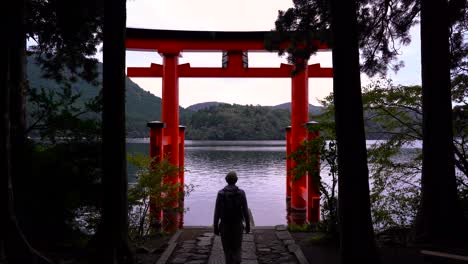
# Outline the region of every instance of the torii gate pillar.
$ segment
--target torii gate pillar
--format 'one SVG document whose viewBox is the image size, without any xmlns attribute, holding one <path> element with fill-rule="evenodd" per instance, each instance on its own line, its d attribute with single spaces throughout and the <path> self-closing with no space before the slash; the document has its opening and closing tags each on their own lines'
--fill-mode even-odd
<svg viewBox="0 0 468 264">
<path fill-rule="evenodd" d="M 172 165 L 179 167 L 180 163 L 179 148 L 179 96 L 178 73 L 178 62 L 179 52 L 175 53 L 162 53 L 163 59 L 162 93 L 162 121 L 166 124 L 166 128 L 164 130 L 164 138 L 166 142 L 164 149 L 164 156 L 167 157 Z M 172 231 L 177 229 L 179 225 L 177 220 L 180 216 L 178 213 L 170 211 L 165 211 L 163 220 L 167 230 Z M 166 180 L 172 184 L 180 183 L 179 177 L 170 177 Z M 174 208 L 178 208 L 180 203 L 176 200 L 170 205 Z M 177 192 L 169 195 L 177 196 Z"/>
<path fill-rule="evenodd" d="M 308 121 L 308 110 L 309 106 L 308 93 L 308 72 L 306 67 L 306 70 L 301 71 L 295 75 L 292 79 L 291 113 L 291 151 L 295 151 L 300 145 L 307 135 L 307 131 L 305 125 Z M 307 194 L 306 177 L 302 177 L 299 179 L 292 182 L 291 199 L 291 209 L 293 210 L 305 212 L 307 203 Z M 294 162 L 292 162 L 291 167 L 295 166 Z"/>
<path fill-rule="evenodd" d="M 163 53 L 163 66 L 162 89 L 162 120 L 166 125 L 164 135 L 167 141 L 167 146 L 164 154 L 169 155 L 169 160 L 174 166 L 179 166 L 179 150 L 178 146 L 179 136 L 179 96 L 178 73 L 178 59 L 179 53 Z"/>
</svg>

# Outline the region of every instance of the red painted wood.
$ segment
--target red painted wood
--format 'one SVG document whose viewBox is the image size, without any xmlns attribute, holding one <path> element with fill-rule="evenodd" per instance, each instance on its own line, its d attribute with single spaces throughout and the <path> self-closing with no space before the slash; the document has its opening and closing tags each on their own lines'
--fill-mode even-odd
<svg viewBox="0 0 468 264">
<path fill-rule="evenodd" d="M 309 103 L 308 96 L 308 71 L 301 71 L 292 78 L 291 114 L 291 151 L 295 151 L 300 145 L 301 141 L 305 139 L 307 135 L 305 125 L 308 120 L 308 107 Z M 306 210 L 307 199 L 304 199 L 301 195 L 301 188 L 306 188 L 306 177 L 304 176 L 299 179 L 292 182 L 291 207 L 295 210 Z M 291 167 L 295 166 L 294 162 L 292 162 Z"/>
<path fill-rule="evenodd" d="M 168 137 L 170 149 L 167 153 L 169 156 L 169 161 L 176 166 L 179 166 L 179 150 L 178 146 L 179 134 L 179 93 L 177 68 L 178 62 L 178 54 L 164 54 L 163 74 L 162 83 L 162 120 L 166 125 L 164 136 Z"/>
<path fill-rule="evenodd" d="M 150 128 L 150 157 L 152 158 L 156 158 L 156 161 L 160 161 L 162 157 L 163 151 L 163 131 L 162 127 L 160 128 L 156 128 L 152 127 L 154 128 Z"/>
<path fill-rule="evenodd" d="M 178 66 L 178 77 L 203 78 L 287 78 L 291 77 L 291 72 L 293 65 L 281 64 L 279 68 L 250 68 L 234 67 L 230 65 L 226 68 L 194 67 L 192 67 L 188 64 L 182 64 Z M 161 65 L 152 63 L 150 67 L 127 67 L 127 73 L 128 77 L 162 77 L 163 73 L 163 66 Z M 333 68 L 321 68 L 319 64 L 308 65 L 308 78 L 329 78 L 333 77 Z"/>
<path fill-rule="evenodd" d="M 286 160 L 286 196 L 287 200 L 290 200 L 291 198 L 291 172 L 290 174 L 291 166 L 291 160 L 292 159 L 288 158 Z M 287 127 L 286 130 L 286 157 L 287 157 L 290 155 L 291 151 L 291 127 Z"/>
<path fill-rule="evenodd" d="M 168 139 L 167 145 L 164 146 L 164 154 L 172 164 L 178 167 L 179 165 L 179 100 L 178 77 L 177 71 L 178 67 L 178 59 L 179 53 L 173 54 L 164 54 L 163 63 L 162 90 L 162 121 L 166 124 L 166 128 L 164 130 L 164 137 Z M 179 226 L 180 216 L 177 212 L 169 211 L 163 211 L 163 223 L 167 231 L 175 231 Z M 166 178 L 167 183 L 178 184 L 179 176 Z M 176 200 L 170 204 L 174 208 L 178 208 L 180 203 Z M 171 193 L 169 196 L 176 197 L 178 193 Z"/>
<path fill-rule="evenodd" d="M 160 162 L 163 155 L 163 144 L 162 140 L 163 136 L 163 131 L 162 127 L 150 127 L 150 157 L 154 159 L 156 162 Z M 155 222 L 150 224 L 153 225 L 162 221 L 163 215 L 161 208 L 157 207 L 153 199 L 156 197 L 150 197 L 150 215 L 151 215 L 150 219 L 154 219 Z"/>
<path fill-rule="evenodd" d="M 266 51 L 264 40 L 240 40 L 234 41 L 228 40 L 211 40 L 207 41 L 193 40 L 182 40 L 160 39 L 159 40 L 153 39 L 147 39 L 131 38 L 127 37 L 126 42 L 126 48 L 129 50 L 148 50 L 157 51 L 161 53 L 173 53 L 185 51 L 202 51 L 206 52 L 229 51 Z M 329 48 L 326 44 L 315 43 L 321 51 L 329 50 Z M 289 44 L 285 43 L 281 46 L 286 46 Z"/>
<path fill-rule="evenodd" d="M 310 223 L 315 223 L 319 221 L 320 215 L 320 194 L 316 192 L 314 187 L 315 187 L 311 177 L 313 175 L 307 175 L 307 188 L 308 192 L 307 197 L 307 221 Z M 320 132 L 318 131 L 315 133 L 311 131 L 308 131 L 307 136 L 307 140 L 310 141 L 320 136 Z M 320 173 L 320 164 L 318 164 L 317 168 L 316 168 L 318 173 Z M 320 158 L 319 153 L 317 153 L 315 158 L 319 159 Z M 315 125 L 317 124 L 312 124 Z"/>
</svg>

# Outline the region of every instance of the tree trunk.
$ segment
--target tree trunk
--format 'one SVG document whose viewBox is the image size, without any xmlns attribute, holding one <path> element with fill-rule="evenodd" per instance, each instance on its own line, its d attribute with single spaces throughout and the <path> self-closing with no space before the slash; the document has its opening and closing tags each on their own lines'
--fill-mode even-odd
<svg viewBox="0 0 468 264">
<path fill-rule="evenodd" d="M 0 216 L 0 236 L 0 262 L 11 263 L 36 263 L 40 260 L 50 263 L 48 259 L 32 248 L 23 234 L 16 218 L 13 190 L 14 180 L 21 172 L 24 150 L 25 107 L 24 92 L 26 80 L 25 71 L 26 54 L 25 13 L 25 0 L 21 1 L 12 1 L 3 9 L 5 13 L 1 14 L 3 25 L 7 25 L 5 32 L 5 41 L 2 41 L 0 60 L 1 65 L 0 72 L 0 112 L 1 116 L 0 133 L 0 190 L 1 196 L 0 201 L 3 212 Z"/>
<path fill-rule="evenodd" d="M 422 200 L 416 223 L 416 233 L 423 242 L 442 243 L 455 239 L 460 232 L 462 216 L 457 196 L 454 162 L 452 119 L 451 90 L 449 60 L 449 29 L 448 4 L 446 0 L 421 0 L 421 50 L 422 84 L 423 126 L 423 142 L 422 187 Z"/>
<path fill-rule="evenodd" d="M 347 1 L 331 0 L 333 48 L 332 54 L 334 74 L 333 82 L 338 158 L 338 188 L 339 192 L 338 199 L 340 238 L 340 251 L 342 263 L 380 263 L 376 250 L 370 210 L 369 183 L 369 174 L 367 164 L 367 154 L 365 138 L 361 92 L 356 7 L 356 1 Z"/>
<path fill-rule="evenodd" d="M 7 246 L 9 242 L 7 233 L 10 226 L 10 217 L 9 212 L 10 204 L 10 197 L 11 165 L 10 130 L 10 85 L 9 81 L 10 63 L 10 58 L 12 54 L 11 45 L 9 40 L 13 32 L 7 29 L 6 36 L 7 44 L 5 48 L 3 40 L 0 49 L 0 61 L 1 65 L 0 70 L 0 138 L 0 193 L 0 204 L 2 212 L 0 215 L 0 226 L 1 230 L 0 235 L 0 262 L 2 263 L 7 260 Z M 4 19 L 8 21 L 6 14 L 1 14 L 2 20 L 2 24 L 6 25 Z"/>
<path fill-rule="evenodd" d="M 102 115 L 103 127 L 102 135 L 103 161 L 103 179 L 104 197 L 102 215 L 102 249 L 100 253 L 103 263 L 123 263 L 129 259 L 130 255 L 128 240 L 127 175 L 126 160 L 125 121 L 125 40 L 126 18 L 126 0 L 105 0 L 104 11 L 104 32 L 103 55 L 103 111 Z"/>
</svg>

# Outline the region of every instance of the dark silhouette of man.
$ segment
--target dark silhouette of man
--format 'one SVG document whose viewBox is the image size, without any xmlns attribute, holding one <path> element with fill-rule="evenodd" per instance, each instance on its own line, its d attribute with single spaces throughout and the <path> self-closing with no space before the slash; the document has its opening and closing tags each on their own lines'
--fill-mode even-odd
<svg viewBox="0 0 468 264">
<path fill-rule="evenodd" d="M 246 233 L 250 233 L 250 221 L 246 196 L 244 191 L 235 185 L 238 179 L 235 172 L 233 170 L 227 174 L 225 178 L 228 185 L 218 192 L 215 209 L 214 218 L 214 232 L 216 235 L 220 235 L 225 256 L 226 264 L 237 264 L 241 263 L 242 236 L 244 228 L 243 221 L 245 222 L 245 227 Z"/>
</svg>

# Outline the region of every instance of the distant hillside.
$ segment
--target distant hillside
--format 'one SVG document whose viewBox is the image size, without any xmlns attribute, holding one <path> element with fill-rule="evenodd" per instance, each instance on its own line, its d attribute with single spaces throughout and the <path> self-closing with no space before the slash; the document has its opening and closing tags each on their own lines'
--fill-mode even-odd
<svg viewBox="0 0 468 264">
<path fill-rule="evenodd" d="M 214 106 L 217 106 L 226 104 L 228 103 L 218 102 L 202 102 L 204 103 L 200 103 L 192 105 L 186 108 L 186 110 L 194 111 L 198 111 L 204 109 Z"/>
<path fill-rule="evenodd" d="M 211 107 L 216 106 L 222 105 L 227 103 L 222 102 L 218 102 L 212 101 L 214 102 L 208 102 L 198 103 L 190 106 L 186 108 L 186 110 L 197 111 Z M 318 115 L 322 113 L 323 109 L 321 106 L 317 106 L 310 104 L 309 105 L 309 113 L 313 115 Z M 284 109 L 290 111 L 291 109 L 291 104 L 289 101 L 288 103 L 278 104 L 280 105 L 270 106 L 274 109 Z"/>
<path fill-rule="evenodd" d="M 286 103 L 274 106 L 260 106 L 228 104 L 215 102 L 200 103 L 199 105 L 205 106 L 196 111 L 186 111 L 185 115 L 181 115 L 181 124 L 186 125 L 186 135 L 187 139 L 202 140 L 234 140 L 267 139 L 271 140 L 276 139 L 284 139 L 284 129 L 290 125 L 290 111 L 291 103 Z M 367 134 L 367 139 L 381 139 L 386 137 L 381 133 L 382 129 L 373 120 L 366 119 L 365 122 L 366 131 L 374 131 L 371 133 Z M 309 112 L 311 116 L 311 120 L 315 120 L 313 115 L 319 115 L 323 112 L 323 108 L 318 106 L 309 105 Z M 365 117 L 371 114 L 365 111 Z"/>
<path fill-rule="evenodd" d="M 322 113 L 323 109 L 321 106 L 317 106 L 310 104 L 309 105 L 309 113 L 313 115 L 318 115 Z M 287 103 L 280 104 L 278 105 L 272 106 L 272 108 L 277 109 L 287 109 L 289 112 L 291 109 L 291 103 L 289 102 Z"/>
<path fill-rule="evenodd" d="M 251 139 L 262 140 L 284 139 L 284 128 L 290 125 L 290 102 L 274 106 L 233 105 L 220 102 L 205 102 L 190 106 L 186 109 L 180 107 L 180 124 L 186 126 L 186 139 L 234 140 L 247 140 Z M 144 90 L 127 78 L 126 101 L 126 121 L 128 137 L 149 137 L 149 130 L 146 126 L 147 121 L 161 120 L 161 99 Z M 43 88 L 47 90 L 59 90 L 59 86 L 56 82 L 42 77 L 41 69 L 29 57 L 27 67 L 30 86 L 38 89 Z M 82 94 L 78 104 L 82 104 L 98 94 L 102 86 L 94 86 L 80 79 L 73 86 L 74 92 Z M 309 111 L 311 115 L 318 115 L 323 111 L 320 106 L 309 105 Z M 366 127 L 379 130 L 372 122 L 366 122 Z M 102 72 L 102 67 L 100 63 L 98 71 Z"/>
<path fill-rule="evenodd" d="M 148 137 L 148 130 L 145 125 L 148 121 L 159 120 L 161 119 L 161 98 L 157 97 L 149 92 L 144 90 L 128 78 L 126 79 L 126 113 L 127 137 Z M 41 88 L 53 90 L 58 90 L 59 86 L 56 82 L 42 77 L 42 72 L 39 66 L 35 64 L 33 58 L 29 58 L 27 66 L 28 77 L 30 86 L 39 89 Z M 83 103 L 94 97 L 99 93 L 101 86 L 94 86 L 82 80 L 78 80 L 73 86 L 74 91 L 81 94 L 81 97 L 78 103 Z M 181 115 L 184 115 L 186 109 L 180 108 Z M 102 73 L 102 64 L 99 64 L 99 72 Z"/>
<path fill-rule="evenodd" d="M 190 113 L 190 117 L 183 124 L 187 126 L 186 133 L 187 139 L 202 140 L 266 140 L 285 139 L 285 129 L 290 123 L 290 112 L 284 109 L 274 109 L 270 107 L 261 106 L 220 104 L 221 105 L 206 108 Z"/>
</svg>

